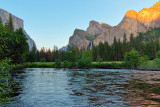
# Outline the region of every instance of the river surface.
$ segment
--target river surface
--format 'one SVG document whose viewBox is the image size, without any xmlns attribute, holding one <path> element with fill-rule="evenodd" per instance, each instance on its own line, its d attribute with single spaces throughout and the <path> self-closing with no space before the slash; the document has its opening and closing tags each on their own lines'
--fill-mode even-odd
<svg viewBox="0 0 160 107">
<path fill-rule="evenodd" d="M 11 72 L 12 76 L 12 81 L 14 81 L 14 86 L 12 86 L 14 93 L 11 95 L 10 102 L 7 103 L 7 107 L 91 107 L 95 106 L 106 107 L 106 106 L 113 107 L 123 107 L 136 106 L 151 105 L 160 107 L 160 97 L 158 92 L 151 91 L 147 91 L 148 85 L 143 84 L 158 84 L 154 86 L 158 86 L 160 83 L 160 71 L 147 71 L 125 70 L 101 69 L 89 69 L 85 70 L 79 69 L 69 69 L 39 68 L 28 68 L 21 70 L 16 70 Z"/>
</svg>

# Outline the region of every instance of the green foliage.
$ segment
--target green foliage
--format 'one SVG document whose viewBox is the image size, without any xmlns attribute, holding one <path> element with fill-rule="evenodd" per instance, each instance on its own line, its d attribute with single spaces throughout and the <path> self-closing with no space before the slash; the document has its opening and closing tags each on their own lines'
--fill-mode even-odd
<svg viewBox="0 0 160 107">
<path fill-rule="evenodd" d="M 40 62 L 46 62 L 46 59 L 44 58 L 40 58 Z"/>
<path fill-rule="evenodd" d="M 24 63 L 15 65 L 15 68 L 51 68 L 55 67 L 55 63 L 53 62 L 32 62 L 34 63 L 26 62 L 28 63 Z"/>
<path fill-rule="evenodd" d="M 10 93 L 12 92 L 11 88 L 11 84 L 9 80 L 11 76 L 9 73 L 10 69 L 11 71 L 12 66 L 10 64 L 9 66 L 10 60 L 3 60 L 1 61 L 0 62 L 0 104 L 1 104 L 7 100 L 8 100 L 9 94 Z"/>
<path fill-rule="evenodd" d="M 91 61 L 97 61 L 101 63 L 102 62 L 103 63 L 102 65 L 105 69 L 105 66 L 110 67 L 113 65 L 112 69 L 113 68 L 119 66 L 118 68 L 123 66 L 124 67 L 125 67 L 124 64 L 110 64 L 104 65 L 104 63 L 98 59 L 101 59 L 102 57 L 103 61 L 109 62 L 107 61 L 123 61 L 127 59 L 126 56 L 125 58 L 126 53 L 130 52 L 133 47 L 139 54 L 138 53 L 139 58 L 137 59 L 135 59 L 129 56 L 128 60 L 129 60 L 133 63 L 125 63 L 128 67 L 135 68 L 145 66 L 150 63 L 148 60 L 152 60 L 156 58 L 156 54 L 159 50 L 160 52 L 160 44 L 159 40 L 160 36 L 160 28 L 154 28 L 156 29 L 151 29 L 151 30 L 145 33 L 139 33 L 137 37 L 134 37 L 133 33 L 132 35 L 131 33 L 130 38 L 127 38 L 125 33 L 123 39 L 124 40 L 122 40 L 115 38 L 114 37 L 113 44 L 110 45 L 107 41 L 103 43 L 99 43 L 99 45 L 97 46 L 93 46 L 93 49 L 91 50 L 87 50 L 83 47 L 82 46 L 80 50 L 78 47 L 74 46 L 68 46 L 67 50 L 65 51 L 58 50 L 58 49 L 55 45 L 54 50 L 52 50 L 43 48 L 39 51 L 36 52 L 36 60 L 39 61 L 40 61 L 41 58 L 45 58 L 46 60 L 46 62 L 53 62 L 57 59 L 58 59 L 66 63 L 62 65 L 66 67 L 73 64 L 73 66 L 75 65 L 83 67 L 83 66 L 87 66 L 84 64 L 79 64 L 83 61 L 87 62 L 86 59 L 91 59 Z M 157 63 L 156 66 L 152 66 L 155 68 L 157 68 Z M 132 62 L 134 62 L 133 60 L 138 61 L 134 63 Z M 93 40 L 93 38 L 88 38 L 91 40 Z M 4 50 L 7 51 L 7 50 L 8 49 Z M 0 50 L 1 52 L 1 48 Z"/>
<path fill-rule="evenodd" d="M 63 63 L 63 66 L 67 68 L 72 68 L 73 67 L 73 63 L 69 61 L 65 60 Z"/>
<path fill-rule="evenodd" d="M 76 64 L 79 68 L 86 68 L 91 67 L 91 65 L 92 61 L 90 57 L 84 57 L 86 58 L 83 57 L 77 61 Z"/>
<path fill-rule="evenodd" d="M 62 63 L 61 62 L 59 59 L 56 59 L 55 62 L 56 67 L 60 67 Z"/>
<path fill-rule="evenodd" d="M 130 68 L 137 68 L 137 67 L 140 63 L 140 57 L 138 51 L 137 51 L 133 49 L 131 51 L 125 54 L 125 64 Z"/>
<path fill-rule="evenodd" d="M 160 69 L 160 58 L 156 58 L 154 61 L 154 64 L 158 66 Z"/>
<path fill-rule="evenodd" d="M 159 50 L 156 54 L 156 58 L 160 58 L 160 52 Z"/>
<path fill-rule="evenodd" d="M 142 56 L 144 57 L 140 57 L 140 64 L 144 64 L 148 63 L 149 59 L 147 56 Z"/>
<path fill-rule="evenodd" d="M 92 63 L 91 65 L 92 61 L 92 57 L 91 54 L 92 56 L 92 51 L 88 50 L 89 51 L 86 51 L 83 53 L 81 58 L 77 60 L 76 65 L 80 68 L 86 68 L 91 67 Z"/>
<path fill-rule="evenodd" d="M 151 60 L 146 63 L 142 63 L 137 67 L 140 69 L 145 69 L 148 70 L 146 69 L 152 70 L 157 69 L 155 70 L 160 70 L 160 68 L 156 62 L 154 61 L 156 60 Z"/>
<path fill-rule="evenodd" d="M 0 16 L 0 25 L 2 25 L 2 20 Z"/>
<path fill-rule="evenodd" d="M 23 56 L 23 54 L 29 51 L 29 47 L 28 45 L 26 36 L 23 34 L 23 30 L 21 29 L 19 29 L 15 31 L 8 31 L 7 27 L 0 24 L 0 59 L 2 59 L 11 58 L 13 63 L 18 63 L 22 62 Z"/>
<path fill-rule="evenodd" d="M 97 61 L 99 65 L 101 65 L 103 61 L 103 59 L 99 56 L 98 55 Z"/>
<path fill-rule="evenodd" d="M 35 53 L 31 52 L 27 52 L 29 53 L 26 53 L 25 58 L 26 56 L 26 62 L 31 62 L 31 63 L 36 61 L 36 57 Z M 45 61 L 44 58 L 43 61 Z"/>
<path fill-rule="evenodd" d="M 74 46 L 71 47 L 69 46 L 66 53 L 66 60 L 70 61 L 71 62 L 75 63 L 77 59 L 79 50 L 78 49 L 77 47 L 72 47 Z"/>
<path fill-rule="evenodd" d="M 11 13 L 9 16 L 9 20 L 7 24 L 7 30 L 10 32 L 12 32 L 14 29 L 12 17 Z"/>
</svg>

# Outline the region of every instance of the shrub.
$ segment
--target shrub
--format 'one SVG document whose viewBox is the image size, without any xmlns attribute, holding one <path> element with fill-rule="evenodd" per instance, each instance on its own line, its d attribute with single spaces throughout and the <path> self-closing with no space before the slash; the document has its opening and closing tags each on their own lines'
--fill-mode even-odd
<svg viewBox="0 0 160 107">
<path fill-rule="evenodd" d="M 4 61 L 0 61 L 0 104 L 2 100 L 2 102 L 4 102 L 9 99 L 7 98 L 8 96 L 7 95 L 12 92 L 11 87 L 10 89 L 11 85 L 11 84 L 9 80 L 11 76 L 9 73 L 10 69 L 11 71 L 12 66 L 10 65 L 9 64 L 10 61 L 6 60 Z"/>
<path fill-rule="evenodd" d="M 160 58 L 160 52 L 159 50 L 156 54 L 156 58 Z"/>
<path fill-rule="evenodd" d="M 76 64 L 79 68 L 86 68 L 87 66 L 87 68 L 91 66 L 92 61 L 90 57 L 83 57 L 77 61 Z"/>
<path fill-rule="evenodd" d="M 61 61 L 58 59 L 56 59 L 55 62 L 56 67 L 60 67 L 61 65 Z"/>
<path fill-rule="evenodd" d="M 159 68 L 160 66 L 160 58 L 157 58 L 154 60 L 154 64 L 158 66 Z"/>
<path fill-rule="evenodd" d="M 144 57 L 140 57 L 140 64 L 144 64 L 148 63 L 149 59 L 147 56 L 142 56 Z"/>
<path fill-rule="evenodd" d="M 67 68 L 72 68 L 73 64 L 72 62 L 66 60 L 63 62 L 63 66 Z"/>
<path fill-rule="evenodd" d="M 97 60 L 98 64 L 101 65 L 103 61 L 103 59 L 99 56 L 98 55 Z"/>
<path fill-rule="evenodd" d="M 35 53 L 31 52 L 28 52 L 26 55 L 26 60 L 27 62 L 31 62 L 31 63 L 36 61 L 36 57 Z M 43 61 L 45 61 L 44 58 Z"/>
<path fill-rule="evenodd" d="M 40 58 L 40 62 L 46 62 L 46 59 L 44 58 Z"/>
<path fill-rule="evenodd" d="M 158 66 L 159 68 L 160 66 L 160 52 L 159 50 L 156 54 L 156 59 L 154 60 L 154 64 Z"/>
<path fill-rule="evenodd" d="M 137 67 L 140 63 L 140 59 L 138 51 L 137 51 L 133 49 L 131 51 L 125 54 L 125 63 L 128 68 L 137 68 Z"/>
</svg>

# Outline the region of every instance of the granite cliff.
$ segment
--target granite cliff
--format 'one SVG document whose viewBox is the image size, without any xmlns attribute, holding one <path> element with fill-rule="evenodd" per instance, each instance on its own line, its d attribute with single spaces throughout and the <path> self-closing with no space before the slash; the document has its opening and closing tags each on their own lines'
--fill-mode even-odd
<svg viewBox="0 0 160 107">
<path fill-rule="evenodd" d="M 13 26 L 14 26 L 14 30 L 21 28 L 23 29 L 24 33 L 28 40 L 27 43 L 28 41 L 29 47 L 30 52 L 34 46 L 36 49 L 36 44 L 35 43 L 26 32 L 24 29 L 24 24 L 23 20 L 13 15 L 12 14 Z M 5 24 L 9 19 L 9 17 L 10 13 L 2 9 L 0 9 L 0 16 L 2 20 L 3 24 Z"/>
<path fill-rule="evenodd" d="M 112 44 L 114 39 L 114 37 L 118 40 L 119 38 L 122 42 L 125 33 L 128 41 L 132 33 L 135 38 L 140 32 L 145 32 L 152 28 L 156 28 L 160 27 L 160 1 L 158 1 L 155 5 L 150 8 L 145 8 L 138 12 L 137 12 L 133 10 L 129 10 L 125 15 L 121 22 L 116 26 L 113 27 L 109 25 L 104 23 L 100 23 L 95 21 L 91 21 L 86 31 L 76 29 L 73 35 L 73 36 L 70 37 L 69 41 L 69 45 L 75 45 L 79 47 L 80 50 L 83 46 L 83 48 L 87 48 L 92 41 L 94 45 L 98 45 L 101 42 L 105 43 L 103 42 L 107 41 L 110 44 Z"/>
</svg>

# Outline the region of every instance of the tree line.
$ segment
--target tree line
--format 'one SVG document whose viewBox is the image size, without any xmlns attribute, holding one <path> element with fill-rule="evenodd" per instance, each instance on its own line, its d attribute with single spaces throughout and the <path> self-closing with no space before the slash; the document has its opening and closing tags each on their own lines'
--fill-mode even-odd
<svg viewBox="0 0 160 107">
<path fill-rule="evenodd" d="M 0 16 L 0 60 L 5 60 L 10 58 L 12 63 L 19 63 L 23 62 L 23 61 L 25 58 L 25 54 L 29 52 L 29 47 L 27 41 L 27 39 L 23 32 L 23 29 L 22 28 L 15 30 L 14 31 L 14 27 L 12 19 L 12 15 L 10 14 L 8 22 L 4 25 L 3 24 Z"/>
<path fill-rule="evenodd" d="M 156 28 L 144 33 L 138 33 L 140 34 L 136 37 L 133 37 L 133 34 L 130 35 L 130 40 L 127 40 L 126 35 L 127 34 L 124 34 L 123 41 L 117 40 L 115 37 L 112 45 L 109 45 L 108 42 L 102 43 L 100 42 L 98 46 L 94 46 L 91 50 L 83 50 L 85 49 L 79 50 L 77 46 L 73 47 L 68 46 L 68 49 L 65 51 L 59 51 L 57 47 L 55 46 L 53 50 L 43 48 L 39 50 L 35 53 L 35 58 L 30 58 L 33 59 L 32 62 L 36 61 L 41 62 L 53 62 L 57 59 L 63 62 L 63 61 L 67 60 L 72 62 L 76 62 L 78 59 L 82 58 L 83 55 L 87 53 L 91 59 L 91 60 L 95 62 L 101 59 L 104 61 L 123 61 L 124 59 L 125 54 L 133 49 L 134 49 L 139 52 L 140 56 L 146 56 L 151 60 L 155 59 L 156 58 L 156 54 L 160 49 L 160 28 Z"/>
<path fill-rule="evenodd" d="M 125 33 L 123 39 L 123 40 L 118 39 L 114 38 L 113 44 L 109 45 L 107 41 L 103 43 L 100 42 L 98 46 L 92 46 L 94 47 L 90 50 L 84 49 L 79 50 L 77 46 L 71 47 L 69 45 L 66 51 L 57 50 L 59 49 L 55 45 L 53 50 L 49 49 L 45 49 L 44 47 L 39 50 L 36 50 L 34 46 L 31 52 L 29 52 L 29 47 L 27 41 L 27 39 L 23 32 L 23 29 L 14 30 L 13 22 L 12 20 L 12 16 L 10 15 L 8 22 L 4 25 L 3 26 L 2 21 L 0 17 L 0 59 L 3 60 L 1 59 L 11 58 L 12 62 L 12 63 L 33 62 L 53 62 L 57 61 L 57 60 L 62 62 L 67 61 L 75 64 L 77 62 L 83 59 L 83 60 L 87 59 L 93 61 L 91 62 L 104 61 L 124 61 L 125 57 L 124 57 L 126 53 L 132 51 L 130 50 L 135 49 L 141 55 L 139 56 L 144 56 L 148 57 L 148 59 L 152 60 L 156 58 L 156 54 L 160 49 L 160 28 L 156 28 L 152 29 L 145 33 L 139 33 L 137 37 L 134 37 L 131 33 L 130 38 L 128 41 Z"/>
</svg>

